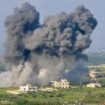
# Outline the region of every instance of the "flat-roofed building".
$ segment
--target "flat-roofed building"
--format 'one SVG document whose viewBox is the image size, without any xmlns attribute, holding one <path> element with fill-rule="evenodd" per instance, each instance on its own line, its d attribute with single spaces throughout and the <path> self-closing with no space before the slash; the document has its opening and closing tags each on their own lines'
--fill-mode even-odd
<svg viewBox="0 0 105 105">
<path fill-rule="evenodd" d="M 26 92 L 33 91 L 37 91 L 37 87 L 36 86 L 34 87 L 30 84 L 25 85 L 27 86 L 19 86 L 19 91 Z"/>
<path fill-rule="evenodd" d="M 94 88 L 99 87 L 97 88 L 101 87 L 101 84 L 100 83 L 91 83 L 87 84 L 87 87 L 92 88 Z"/>
<path fill-rule="evenodd" d="M 70 82 L 69 81 L 65 79 L 61 79 L 60 81 L 51 81 L 52 84 L 51 85 L 56 88 L 69 88 L 70 86 Z"/>
</svg>

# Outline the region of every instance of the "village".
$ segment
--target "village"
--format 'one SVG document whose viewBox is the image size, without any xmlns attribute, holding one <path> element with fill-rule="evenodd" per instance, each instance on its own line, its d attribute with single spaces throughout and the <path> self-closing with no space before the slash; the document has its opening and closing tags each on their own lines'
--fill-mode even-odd
<svg viewBox="0 0 105 105">
<path fill-rule="evenodd" d="M 69 83 L 71 82 L 66 79 L 61 79 L 58 81 L 51 81 L 50 86 L 43 87 L 33 86 L 31 84 L 27 84 L 24 86 L 19 86 L 19 89 L 17 90 L 7 90 L 7 93 L 15 95 L 17 95 L 30 92 L 36 92 L 40 91 L 45 92 L 49 92 L 58 91 L 59 89 L 63 89 L 76 88 L 76 86 L 73 86 Z M 86 84 L 85 83 L 85 87 L 90 88 L 100 88 L 101 87 L 101 83 L 95 82 L 96 74 L 94 71 L 90 71 L 89 74 L 90 79 L 91 77 L 91 82 Z"/>
<path fill-rule="evenodd" d="M 7 93 L 14 94 L 16 95 L 25 93 L 30 92 L 35 92 L 39 91 L 48 92 L 56 91 L 60 88 L 62 88 L 66 89 L 70 87 L 70 82 L 69 81 L 65 79 L 61 79 L 60 81 L 51 81 L 51 85 L 50 86 L 42 87 L 39 88 L 38 86 L 33 86 L 30 84 L 26 84 L 26 86 L 19 86 L 19 89 L 17 90 L 10 90 L 12 91 L 8 90 L 7 89 Z"/>
<path fill-rule="evenodd" d="M 7 93 L 11 94 L 16 95 L 22 94 L 30 92 L 41 92 L 39 91 L 44 92 L 49 92 L 58 91 L 60 89 L 64 89 L 75 88 L 78 86 L 72 86 L 69 80 L 65 79 L 62 79 L 58 80 L 52 81 L 51 80 L 50 85 L 47 86 L 47 85 L 43 87 L 44 86 L 40 87 L 36 86 L 32 86 L 32 84 L 27 84 L 23 86 L 19 86 L 17 90 L 7 90 Z M 89 66 L 90 70 L 88 74 L 90 78 L 90 83 L 85 84 L 85 87 L 90 88 L 98 88 L 102 87 L 101 83 L 100 83 L 95 79 L 99 76 L 95 70 L 97 68 L 97 66 Z M 99 66 L 98 66 L 99 69 L 101 67 Z"/>
</svg>

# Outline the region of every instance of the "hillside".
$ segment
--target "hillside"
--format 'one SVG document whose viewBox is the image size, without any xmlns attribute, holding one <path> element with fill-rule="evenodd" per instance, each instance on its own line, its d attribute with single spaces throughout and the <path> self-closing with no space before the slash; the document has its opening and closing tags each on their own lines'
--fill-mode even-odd
<svg viewBox="0 0 105 105">
<path fill-rule="evenodd" d="M 88 58 L 88 64 L 91 65 L 105 64 L 105 53 L 89 53 L 87 54 Z M 0 56 L 0 72 L 2 72 L 6 70 L 6 68 L 5 70 L 6 64 L 4 62 L 4 60 L 2 56 Z"/>
<path fill-rule="evenodd" d="M 13 88 L 0 88 L 0 105 L 82 105 L 82 103 L 86 103 L 83 105 L 102 105 L 102 104 L 105 100 L 105 88 L 97 88 L 95 89 L 83 87 L 77 87 L 77 88 L 61 89 L 60 89 L 56 92 L 38 92 L 30 93 L 19 95 L 14 95 L 16 96 L 6 93 L 6 92 L 7 89 L 11 90 Z M 81 104 L 77 104 L 80 102 L 81 102 Z"/>
<path fill-rule="evenodd" d="M 88 56 L 88 63 L 89 65 L 94 64 L 94 65 L 101 64 L 105 64 L 105 53 L 89 53 L 87 54 Z"/>
</svg>

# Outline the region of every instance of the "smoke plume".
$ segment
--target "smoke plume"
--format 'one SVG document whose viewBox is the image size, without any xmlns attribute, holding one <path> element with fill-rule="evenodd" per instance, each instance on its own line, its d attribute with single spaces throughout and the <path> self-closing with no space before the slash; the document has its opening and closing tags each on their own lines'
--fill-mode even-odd
<svg viewBox="0 0 105 105">
<path fill-rule="evenodd" d="M 74 80 L 77 77 L 82 79 L 83 78 L 79 75 L 81 71 L 77 63 L 82 61 L 83 62 L 87 60 L 87 56 L 86 55 L 82 53 L 82 51 L 89 47 L 92 41 L 91 42 L 90 36 L 95 28 L 97 24 L 97 20 L 94 17 L 90 11 L 83 6 L 78 6 L 73 13 L 68 13 L 62 12 L 53 16 L 46 16 L 43 22 L 43 24 L 40 24 L 39 19 L 39 12 L 36 10 L 37 9 L 28 3 L 24 3 L 21 8 L 16 8 L 14 9 L 14 13 L 6 18 L 5 24 L 7 35 L 6 45 L 5 52 L 5 58 L 6 60 L 11 66 L 10 70 L 0 76 L 0 81 L 3 80 L 3 75 L 8 77 L 7 78 L 5 85 L 4 83 L 3 85 L 14 86 L 22 84 L 30 83 L 35 84 L 45 84 L 53 80 L 59 79 L 63 77 L 65 71 L 64 70 L 65 66 L 72 67 L 74 67 L 71 71 L 70 75 L 67 75 L 67 78 L 71 79 L 72 76 Z M 85 70 L 80 66 L 85 73 L 86 73 L 86 70 Z"/>
</svg>

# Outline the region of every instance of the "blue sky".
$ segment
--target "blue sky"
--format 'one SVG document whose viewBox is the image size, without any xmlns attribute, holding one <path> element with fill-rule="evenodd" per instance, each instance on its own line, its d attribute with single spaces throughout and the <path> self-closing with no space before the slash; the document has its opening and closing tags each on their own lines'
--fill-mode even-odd
<svg viewBox="0 0 105 105">
<path fill-rule="evenodd" d="M 91 38 L 93 41 L 90 48 L 88 49 L 93 49 L 91 50 L 105 48 L 105 36 L 104 38 L 105 30 L 105 10 L 104 12 L 105 8 L 105 0 L 0 0 L 0 15 L 1 13 L 0 18 L 0 53 L 2 50 L 4 45 L 6 34 L 5 32 L 4 21 L 6 17 L 7 16 L 13 13 L 13 9 L 16 7 L 20 7 L 22 3 L 27 2 L 28 2 L 35 6 L 40 13 L 40 19 L 41 23 L 43 19 L 46 15 L 52 15 L 58 13 L 62 11 L 64 11 L 68 13 L 72 11 L 79 5 L 83 5 L 91 11 L 94 15 L 94 16 L 98 21 L 98 26 L 97 26 L 95 31 L 94 29 L 92 36 L 91 34 Z"/>
</svg>

